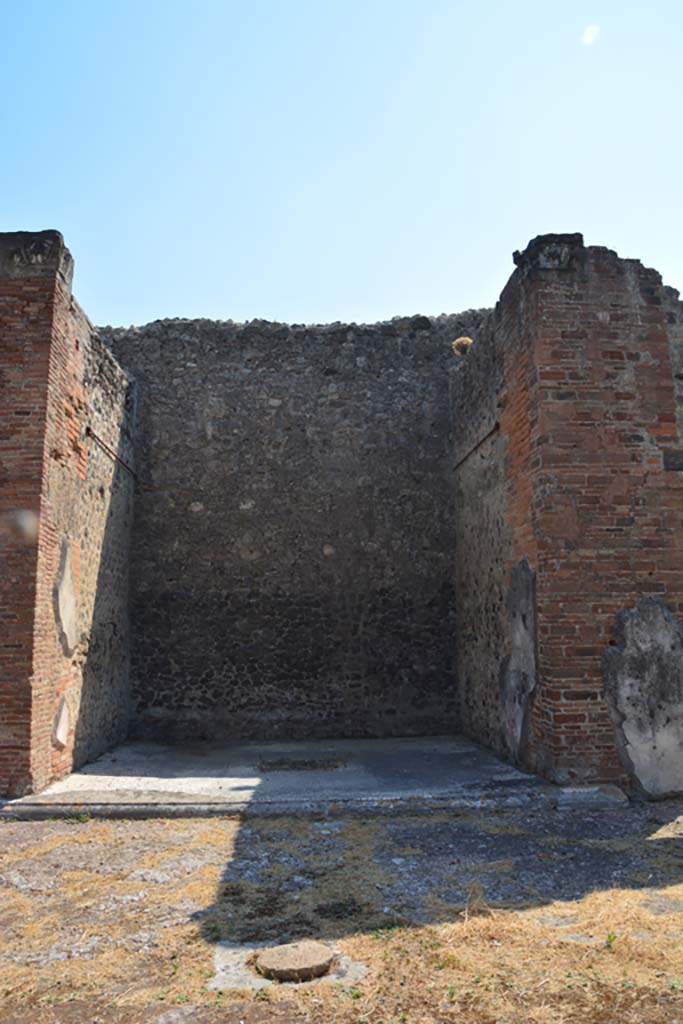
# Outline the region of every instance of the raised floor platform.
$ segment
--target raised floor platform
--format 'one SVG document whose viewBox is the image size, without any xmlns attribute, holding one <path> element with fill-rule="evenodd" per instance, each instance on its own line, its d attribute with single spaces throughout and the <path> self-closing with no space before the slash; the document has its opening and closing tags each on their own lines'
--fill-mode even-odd
<svg viewBox="0 0 683 1024">
<path fill-rule="evenodd" d="M 465 738 L 453 737 L 221 744 L 198 744 L 175 746 L 137 742 L 126 743 L 41 793 L 5 803 L 0 813 L 9 817 L 38 818 L 83 814 L 117 817 L 294 814 L 369 812 L 395 809 L 466 808 L 477 806 L 519 806 L 527 802 L 545 803 L 551 806 L 578 799 L 593 804 L 625 799 L 615 787 L 587 787 L 577 790 L 553 786 L 498 759 L 495 755 Z"/>
</svg>

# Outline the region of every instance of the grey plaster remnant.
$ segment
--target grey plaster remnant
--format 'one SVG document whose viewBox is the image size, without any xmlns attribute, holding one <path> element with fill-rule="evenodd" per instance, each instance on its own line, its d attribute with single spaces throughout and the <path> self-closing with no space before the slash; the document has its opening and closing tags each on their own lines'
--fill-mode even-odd
<svg viewBox="0 0 683 1024">
<path fill-rule="evenodd" d="M 71 555 L 69 539 L 64 535 L 61 543 L 60 562 L 53 593 L 53 604 L 60 642 L 65 656 L 70 657 L 75 650 L 78 640 L 77 617 L 77 604 L 71 568 Z"/>
<path fill-rule="evenodd" d="M 70 730 L 70 715 L 68 705 L 65 697 L 62 696 L 55 716 L 52 733 L 52 742 L 55 747 L 60 750 L 65 748 L 67 744 Z"/>
<path fill-rule="evenodd" d="M 616 620 L 616 645 L 605 650 L 603 660 L 604 690 L 611 716 L 616 728 L 617 745 L 623 764 L 636 786 L 649 797 L 662 798 L 683 792 L 683 622 L 674 616 L 660 598 L 642 598 L 637 607 L 620 612 Z"/>
<path fill-rule="evenodd" d="M 526 739 L 530 706 L 537 679 L 536 662 L 536 614 L 535 573 L 524 559 L 512 568 L 506 603 L 510 623 L 511 653 L 501 664 L 500 682 L 504 737 L 509 751 L 515 760 L 521 757 Z"/>
</svg>

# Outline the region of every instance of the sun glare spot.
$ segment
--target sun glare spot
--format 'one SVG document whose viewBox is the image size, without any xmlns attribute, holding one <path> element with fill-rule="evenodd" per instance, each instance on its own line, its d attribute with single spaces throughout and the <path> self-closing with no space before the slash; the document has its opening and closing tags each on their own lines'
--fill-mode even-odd
<svg viewBox="0 0 683 1024">
<path fill-rule="evenodd" d="M 583 46 L 591 46 L 595 44 L 600 32 L 600 26 L 594 23 L 591 23 L 584 28 L 581 38 L 581 42 Z"/>
</svg>

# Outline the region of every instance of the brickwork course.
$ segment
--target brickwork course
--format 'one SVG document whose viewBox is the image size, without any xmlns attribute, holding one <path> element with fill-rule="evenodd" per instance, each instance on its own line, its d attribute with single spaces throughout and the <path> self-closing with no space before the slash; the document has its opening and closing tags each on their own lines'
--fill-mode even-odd
<svg viewBox="0 0 683 1024">
<path fill-rule="evenodd" d="M 554 782 L 617 782 L 644 796 L 683 792 L 683 310 L 676 293 L 655 272 L 573 235 L 542 235 L 514 256 L 516 267 L 494 310 L 400 318 L 374 325 L 299 325 L 172 320 L 135 328 L 94 328 L 71 295 L 72 261 L 59 232 L 0 234 L 0 628 L 0 791 L 12 796 L 38 790 L 130 735 L 164 740 L 420 735 L 461 732 Z"/>
<path fill-rule="evenodd" d="M 132 510 L 132 476 L 89 435 L 91 430 L 124 459 L 133 460 L 130 429 L 130 383 L 71 296 L 72 260 L 58 232 L 0 235 L 0 385 L 2 392 L 0 486 L 3 566 L 0 605 L 2 674 L 0 716 L 0 789 L 11 796 L 40 789 L 126 736 L 128 725 L 128 610 L 129 532 Z M 61 619 L 68 611 L 75 623 L 75 634 L 66 641 Z M 66 576 L 59 595 L 59 576 Z"/>
</svg>

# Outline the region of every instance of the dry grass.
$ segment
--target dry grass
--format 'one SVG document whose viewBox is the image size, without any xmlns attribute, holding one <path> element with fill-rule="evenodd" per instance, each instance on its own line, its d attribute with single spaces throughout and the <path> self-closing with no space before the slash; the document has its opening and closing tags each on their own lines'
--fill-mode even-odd
<svg viewBox="0 0 683 1024">
<path fill-rule="evenodd" d="M 10 1020 L 11 1010 L 75 1000 L 138 1010 L 145 1007 L 193 1005 L 227 1009 L 236 1002 L 289 1003 L 296 1020 L 350 1024 L 434 1024 L 658 1024 L 683 1020 L 683 952 L 680 913 L 655 914 L 644 904 L 649 894 L 683 900 L 683 883 L 655 889 L 604 889 L 572 902 L 546 902 L 536 908 L 488 906 L 481 884 L 471 884 L 467 901 L 460 909 L 431 896 L 428 925 L 386 927 L 375 897 L 377 888 L 391 877 L 371 859 L 383 822 L 345 822 L 346 854 L 342 868 L 322 872 L 296 902 L 301 921 L 370 969 L 366 981 L 357 985 L 279 986 L 263 994 L 215 992 L 206 987 L 213 973 L 213 946 L 207 939 L 214 924 L 222 934 L 272 928 L 273 934 L 294 917 L 291 899 L 278 890 L 285 872 L 275 856 L 264 883 L 220 882 L 222 863 L 233 856 L 240 827 L 233 821 L 173 822 L 167 846 L 143 855 L 134 866 L 160 869 L 180 852 L 220 850 L 216 864 L 204 865 L 171 883 L 142 886 L 128 877 L 130 870 L 104 875 L 90 867 L 66 869 L 50 891 L 2 889 L 0 948 L 0 1020 Z M 108 844 L 125 842 L 120 828 L 95 821 L 76 827 L 68 838 L 51 836 L 4 856 L 0 873 L 23 866 L 71 843 L 86 845 L 106 858 Z M 273 821 L 268 827 L 275 834 L 287 825 L 282 851 L 306 840 L 309 824 Z M 194 921 L 187 912 L 162 924 L 175 907 L 214 907 L 210 916 Z M 50 960 L 45 955 L 66 945 L 77 953 L 66 959 Z M 89 960 L 77 955 L 93 938 L 99 942 Z M 10 958 L 18 949 L 35 962 L 16 962 Z M 145 823 L 129 823 L 132 831 L 144 831 Z M 503 858 L 497 870 L 512 870 Z M 101 910 L 113 898 L 115 910 Z M 492 821 L 490 830 L 506 827 Z"/>
</svg>

